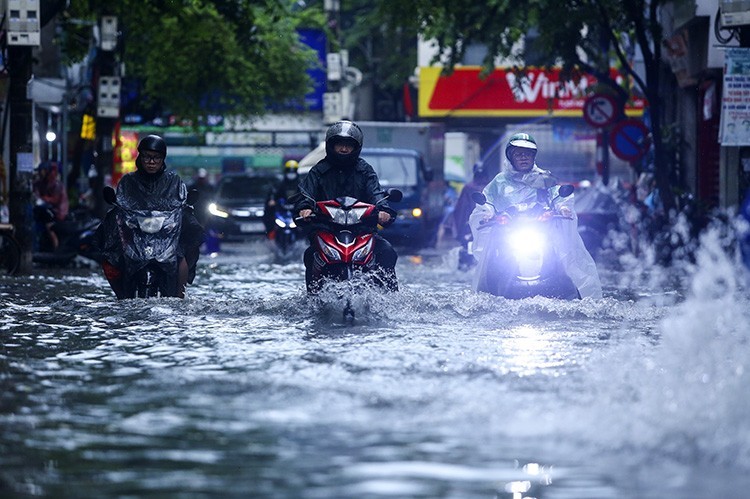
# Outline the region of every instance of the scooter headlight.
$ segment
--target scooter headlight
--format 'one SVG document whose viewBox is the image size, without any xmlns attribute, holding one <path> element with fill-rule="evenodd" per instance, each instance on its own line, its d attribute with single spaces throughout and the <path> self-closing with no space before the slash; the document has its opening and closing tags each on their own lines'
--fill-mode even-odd
<svg viewBox="0 0 750 499">
<path fill-rule="evenodd" d="M 286 223 L 282 220 L 278 218 L 275 219 L 275 224 L 280 228 L 284 228 L 286 227 Z"/>
<path fill-rule="evenodd" d="M 317 238 L 320 247 L 326 257 L 331 261 L 341 261 L 342 257 L 339 251 L 329 245 L 319 236 Z"/>
<path fill-rule="evenodd" d="M 364 261 L 367 257 L 371 250 L 373 245 L 373 239 L 370 239 L 364 246 L 354 252 L 352 256 L 352 260 L 357 262 Z"/>
<path fill-rule="evenodd" d="M 509 241 L 512 251 L 516 254 L 526 254 L 541 253 L 544 251 L 545 241 L 543 234 L 538 231 L 531 228 L 525 228 L 513 232 L 509 237 Z"/>
</svg>

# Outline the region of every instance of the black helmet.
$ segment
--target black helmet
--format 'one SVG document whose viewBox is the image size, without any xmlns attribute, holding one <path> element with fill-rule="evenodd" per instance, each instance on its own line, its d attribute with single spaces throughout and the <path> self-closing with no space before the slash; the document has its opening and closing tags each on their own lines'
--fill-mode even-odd
<svg viewBox="0 0 750 499">
<path fill-rule="evenodd" d="M 363 134 L 359 126 L 353 122 L 344 120 L 335 123 L 328 128 L 326 135 L 326 143 L 335 138 L 342 138 L 340 139 L 350 138 L 357 142 L 359 148 L 363 147 Z"/>
<path fill-rule="evenodd" d="M 335 123 L 328 128 L 326 135 L 326 151 L 328 159 L 337 166 L 353 166 L 358 158 L 362 148 L 363 142 L 363 134 L 360 128 L 354 122 L 343 120 Z M 350 153 L 345 155 L 337 154 L 333 148 L 334 144 L 351 140 L 354 150 Z"/>
<path fill-rule="evenodd" d="M 167 151 L 167 147 L 164 139 L 157 135 L 152 134 L 145 137 L 140 141 L 137 148 L 139 153 L 141 153 L 144 151 L 153 151 L 158 153 L 166 157 Z"/>
</svg>

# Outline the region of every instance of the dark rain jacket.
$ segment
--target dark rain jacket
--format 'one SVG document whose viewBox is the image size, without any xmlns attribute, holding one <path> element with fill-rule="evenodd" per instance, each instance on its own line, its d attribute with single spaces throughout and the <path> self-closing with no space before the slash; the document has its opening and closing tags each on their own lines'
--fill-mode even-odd
<svg viewBox="0 0 750 499">
<path fill-rule="evenodd" d="M 295 206 L 295 214 L 304 209 L 314 209 L 314 202 L 335 199 L 339 197 L 348 196 L 370 204 L 375 204 L 386 195 L 379 182 L 377 175 L 372 166 L 360 157 L 354 167 L 336 167 L 325 158 L 314 166 L 300 183 L 298 197 Z M 395 217 L 397 213 L 389 207 L 386 201 L 380 204 L 380 208 Z"/>
<path fill-rule="evenodd" d="M 138 170 L 124 175 L 120 180 L 117 187 L 117 202 L 126 209 L 165 211 L 173 210 L 183 204 L 187 196 L 187 188 L 177 173 L 165 169 L 153 175 Z M 94 239 L 94 245 L 101 253 L 104 259 L 116 266 L 121 266 L 123 251 L 115 214 L 117 209 L 112 209 L 107 214 L 104 220 L 97 229 Z M 183 212 L 182 228 L 178 252 L 179 256 L 196 253 L 204 238 L 203 228 L 195 217 L 192 208 L 184 207 Z"/>
</svg>

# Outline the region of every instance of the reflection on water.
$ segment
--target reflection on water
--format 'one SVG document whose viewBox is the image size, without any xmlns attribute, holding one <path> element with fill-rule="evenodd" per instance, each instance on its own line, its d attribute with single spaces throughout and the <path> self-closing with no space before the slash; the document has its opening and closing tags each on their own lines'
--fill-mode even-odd
<svg viewBox="0 0 750 499">
<path fill-rule="evenodd" d="M 646 267 L 624 271 L 604 269 L 605 299 L 570 302 L 538 298 L 512 301 L 471 292 L 469 276 L 455 271 L 450 249 L 399 260 L 400 292 L 388 296 L 372 289 L 356 295 L 357 319 L 352 325 L 341 322 L 341 288 L 334 288 L 312 300 L 304 294 L 301 263 L 276 263 L 263 244 L 250 244 L 201 261 L 199 275 L 186 300 L 171 299 L 115 301 L 99 272 L 84 269 L 0 280 L 0 495 L 34 495 L 68 497 L 207 495 L 245 497 L 504 497 L 740 497 L 749 486 L 750 446 L 747 415 L 748 302 L 733 264 L 714 250 L 706 263 L 685 270 L 688 282 Z"/>
</svg>

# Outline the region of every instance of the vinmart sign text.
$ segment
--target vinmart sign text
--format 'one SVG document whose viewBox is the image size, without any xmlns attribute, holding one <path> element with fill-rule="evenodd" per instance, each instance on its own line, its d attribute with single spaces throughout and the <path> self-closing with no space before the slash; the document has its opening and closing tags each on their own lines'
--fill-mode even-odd
<svg viewBox="0 0 750 499">
<path fill-rule="evenodd" d="M 484 79 L 480 77 L 481 67 L 460 67 L 448 76 L 441 75 L 441 67 L 420 67 L 419 108 L 419 117 L 477 117 L 498 116 L 502 117 L 553 116 L 578 117 L 582 116 L 585 102 L 597 80 L 593 76 L 583 75 L 575 81 L 560 81 L 560 69 L 545 70 L 532 68 L 519 73 L 510 68 L 497 68 Z M 641 116 L 646 102 L 641 98 L 633 97 L 625 109 L 627 115 Z M 625 80 L 613 69 L 612 77 L 621 84 Z"/>
</svg>

